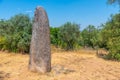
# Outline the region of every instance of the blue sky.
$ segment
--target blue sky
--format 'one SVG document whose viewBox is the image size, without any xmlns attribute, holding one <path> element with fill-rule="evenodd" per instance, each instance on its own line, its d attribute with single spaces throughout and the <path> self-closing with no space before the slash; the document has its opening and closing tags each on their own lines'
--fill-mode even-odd
<svg viewBox="0 0 120 80">
<path fill-rule="evenodd" d="M 97 26 L 101 25 L 101 24 L 106 22 L 112 13 L 113 14 L 118 13 L 118 6 L 114 5 L 111 6 L 106 4 L 107 0 L 0 0 L 0 19 L 8 19 L 16 14 L 21 13 L 27 14 L 31 17 L 35 16 L 34 15 L 34 11 L 37 5 L 42 6 L 45 8 L 45 9 L 48 15 L 49 19 L 50 25 L 56 27 L 63 25 L 66 22 L 71 21 L 69 22 L 74 22 L 78 24 L 81 24 L 81 29 L 85 28 L 89 24 Z"/>
</svg>

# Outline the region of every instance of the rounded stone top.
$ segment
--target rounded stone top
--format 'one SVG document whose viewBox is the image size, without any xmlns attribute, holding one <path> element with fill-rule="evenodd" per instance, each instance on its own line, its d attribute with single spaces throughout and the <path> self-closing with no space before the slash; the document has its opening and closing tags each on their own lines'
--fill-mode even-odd
<svg viewBox="0 0 120 80">
<path fill-rule="evenodd" d="M 48 18 L 47 14 L 45 10 L 42 6 L 37 6 L 35 12 L 34 11 L 35 15 L 34 13 L 35 17 L 34 15 L 34 21 L 37 22 L 42 22 L 40 23 L 44 22 L 48 22 Z"/>
<path fill-rule="evenodd" d="M 43 7 L 41 6 L 37 6 L 36 9 L 37 10 L 43 9 Z"/>
</svg>

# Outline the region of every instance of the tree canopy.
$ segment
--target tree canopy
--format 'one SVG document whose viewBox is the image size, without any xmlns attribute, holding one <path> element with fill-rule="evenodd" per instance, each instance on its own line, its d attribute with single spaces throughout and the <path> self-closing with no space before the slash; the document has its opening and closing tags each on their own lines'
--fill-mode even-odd
<svg viewBox="0 0 120 80">
<path fill-rule="evenodd" d="M 108 0 L 108 3 L 110 4 L 117 3 L 120 7 L 120 0 Z"/>
<path fill-rule="evenodd" d="M 25 53 L 29 51 L 29 47 L 31 36 L 31 29 L 32 23 L 30 18 L 29 17 L 29 16 L 23 14 L 20 14 L 16 15 L 8 20 L 1 20 L 0 23 L 0 49 L 3 50 L 7 50 L 15 52 L 20 52 Z"/>
</svg>

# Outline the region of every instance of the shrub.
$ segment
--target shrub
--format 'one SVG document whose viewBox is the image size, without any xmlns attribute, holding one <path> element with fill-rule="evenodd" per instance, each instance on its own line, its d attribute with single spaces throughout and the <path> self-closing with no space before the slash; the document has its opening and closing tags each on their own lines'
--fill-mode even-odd
<svg viewBox="0 0 120 80">
<path fill-rule="evenodd" d="M 69 22 L 66 23 L 62 26 L 60 28 L 60 37 L 61 43 L 61 47 L 67 50 L 72 50 L 76 48 L 77 47 L 79 47 L 76 45 L 80 45 L 77 43 L 79 43 L 80 35 L 80 26 L 77 24 L 73 23 L 73 24 Z"/>
</svg>

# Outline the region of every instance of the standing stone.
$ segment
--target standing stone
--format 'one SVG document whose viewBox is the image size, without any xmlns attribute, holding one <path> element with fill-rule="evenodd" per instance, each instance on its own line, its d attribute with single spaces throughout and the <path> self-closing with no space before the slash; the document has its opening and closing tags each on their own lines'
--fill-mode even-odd
<svg viewBox="0 0 120 80">
<path fill-rule="evenodd" d="M 33 26 L 32 31 L 32 36 L 30 48 L 30 55 L 29 68 L 31 71 L 42 72 L 42 73 L 49 72 L 51 69 L 51 57 L 50 42 L 50 34 L 49 23 L 47 15 L 45 11 L 42 7 L 37 7 L 35 13 Z"/>
</svg>

